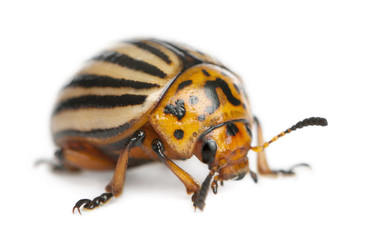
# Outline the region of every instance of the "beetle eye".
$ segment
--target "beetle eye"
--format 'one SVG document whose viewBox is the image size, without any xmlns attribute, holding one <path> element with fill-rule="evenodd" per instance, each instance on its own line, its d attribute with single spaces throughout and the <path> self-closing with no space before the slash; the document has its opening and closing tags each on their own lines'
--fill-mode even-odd
<svg viewBox="0 0 380 240">
<path fill-rule="evenodd" d="M 202 162 L 207 163 L 205 164 L 209 164 L 213 162 L 214 162 L 217 149 L 217 145 L 215 141 L 213 140 L 207 140 L 204 144 L 202 150 Z"/>
</svg>

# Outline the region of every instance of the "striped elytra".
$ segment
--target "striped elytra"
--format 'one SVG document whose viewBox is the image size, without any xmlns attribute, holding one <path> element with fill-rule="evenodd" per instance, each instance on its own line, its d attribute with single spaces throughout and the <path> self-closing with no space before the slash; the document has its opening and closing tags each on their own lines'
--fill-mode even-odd
<svg viewBox="0 0 380 240">
<path fill-rule="evenodd" d="M 128 129 L 146 113 L 156 100 L 154 96 L 160 95 L 166 85 L 181 69 L 181 61 L 175 53 L 155 41 L 142 40 L 131 42 L 122 42 L 111 48 L 103 51 L 88 62 L 72 79 L 61 92 L 53 112 L 52 123 L 52 131 L 56 142 L 60 142 L 61 137 L 76 137 L 97 138 L 101 139 L 113 137 Z"/>
<path fill-rule="evenodd" d="M 201 52 L 180 44 L 153 39 L 139 39 L 128 41 L 122 41 L 102 51 L 90 59 L 65 86 L 60 93 L 53 112 L 51 125 L 54 141 L 58 146 L 62 146 L 73 141 L 85 141 L 98 146 L 107 152 L 111 147 L 113 152 L 120 150 L 125 140 L 136 130 L 150 121 L 155 125 L 161 124 L 153 119 L 149 119 L 149 115 L 174 82 L 179 79 L 182 73 L 191 68 L 204 65 L 222 71 L 224 76 L 226 72 L 236 80 L 230 83 L 232 89 L 236 89 L 236 85 L 242 85 L 241 80 L 215 59 Z M 212 114 L 218 104 L 219 99 L 209 95 L 215 94 L 219 83 L 223 91 L 231 92 L 230 88 L 227 83 L 217 78 L 205 84 L 206 93 L 213 102 L 205 112 L 200 113 L 196 120 L 204 118 L 205 114 Z M 173 113 L 179 122 L 182 119 L 185 109 L 179 108 L 178 103 L 169 104 L 164 106 L 164 114 Z M 195 103 L 202 102 L 202 97 L 195 94 L 186 99 L 186 103 L 198 107 Z M 177 88 L 175 95 L 184 88 L 192 87 L 193 81 L 186 78 Z M 181 139 L 185 136 L 192 136 L 193 133 L 173 134 L 182 132 L 175 128 L 169 135 L 175 139 Z M 212 78 L 206 69 L 201 67 L 202 74 L 208 78 Z M 184 106 L 184 99 L 178 101 Z M 199 136 L 201 133 L 194 133 Z"/>
<path fill-rule="evenodd" d="M 303 127 L 312 125 L 327 126 L 327 121 L 322 118 L 308 118 L 276 136 L 268 142 L 264 142 L 260 125 L 258 119 L 252 115 L 248 98 L 241 79 L 221 63 L 205 53 L 180 44 L 154 39 L 139 39 L 128 41 L 123 41 L 98 53 L 83 66 L 61 90 L 52 113 L 51 128 L 54 141 L 58 149 L 55 155 L 59 163 L 55 165 L 55 169 L 74 171 L 85 169 L 90 170 L 114 170 L 114 174 L 104 193 L 92 200 L 82 199 L 75 204 L 73 211 L 83 208 L 91 210 L 120 195 L 123 188 L 126 169 L 154 161 L 163 162 L 179 179 L 184 185 L 188 194 L 193 194 L 192 200 L 195 208 L 203 209 L 210 184 L 213 191 L 217 193 L 217 183 L 230 179 L 241 180 L 248 172 L 256 182 L 258 177 L 249 167 L 247 153 L 251 150 L 258 152 L 258 170 L 260 174 L 293 174 L 293 169 L 276 171 L 270 170 L 263 152 L 270 144 L 286 134 Z M 195 156 L 209 167 L 210 172 L 201 186 L 192 176 L 175 164 L 172 160 L 185 160 Z M 252 134 L 251 129 L 255 123 L 258 146 L 251 147 Z"/>
</svg>

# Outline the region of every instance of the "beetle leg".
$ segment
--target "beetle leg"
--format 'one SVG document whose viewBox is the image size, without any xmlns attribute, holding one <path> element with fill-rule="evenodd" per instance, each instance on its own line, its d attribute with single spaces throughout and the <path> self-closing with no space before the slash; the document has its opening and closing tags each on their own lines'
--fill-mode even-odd
<svg viewBox="0 0 380 240">
<path fill-rule="evenodd" d="M 66 170 L 71 171 L 79 171 L 80 169 L 95 170 L 107 170 L 114 169 L 115 165 L 115 161 L 110 158 L 99 150 L 91 145 L 79 142 L 75 142 L 70 145 L 56 151 L 55 156 L 58 161 L 58 163 L 44 161 L 40 161 L 35 164 L 45 163 L 45 162 L 52 166 L 52 169 L 58 171 L 62 171 Z"/>
<path fill-rule="evenodd" d="M 44 159 L 37 160 L 35 163 L 35 166 L 37 166 L 41 164 L 47 164 L 50 168 L 51 166 L 51 170 L 55 172 L 61 172 L 66 171 L 75 172 L 80 171 L 80 169 L 71 165 L 66 161 L 65 160 L 62 153 L 63 151 L 62 149 L 58 149 L 54 154 L 56 161 Z"/>
<path fill-rule="evenodd" d="M 289 176 L 295 175 L 294 169 L 300 167 L 304 167 L 311 168 L 311 166 L 309 164 L 305 163 L 298 163 L 300 164 L 296 164 L 291 167 L 287 170 L 280 169 L 278 170 L 272 170 L 272 173 L 275 174 L 281 174 Z"/>
<path fill-rule="evenodd" d="M 214 194 L 217 194 L 218 188 L 218 184 L 216 179 L 214 178 L 213 182 L 211 183 L 211 187 L 213 191 Z"/>
<path fill-rule="evenodd" d="M 263 151 L 257 153 L 257 165 L 259 174 L 266 175 L 271 174 L 272 172 L 271 168 L 270 170 L 266 157 L 264 149 Z M 257 139 L 258 145 L 262 145 L 264 142 L 262 130 L 260 123 L 257 117 L 254 116 L 254 120 L 256 124 L 257 134 Z"/>
<path fill-rule="evenodd" d="M 161 162 L 162 162 L 178 177 L 185 186 L 188 194 L 190 194 L 198 191 L 200 187 L 196 180 L 190 175 L 178 166 L 163 153 L 164 151 L 164 147 L 162 143 L 159 139 L 155 139 L 152 143 L 152 148 L 156 153 L 158 156 Z"/>
<path fill-rule="evenodd" d="M 94 198 L 93 200 L 85 199 L 80 200 L 74 205 L 73 210 L 73 214 L 76 208 L 79 213 L 82 206 L 86 209 L 91 210 L 105 203 L 114 196 L 117 197 L 121 194 L 123 187 L 125 179 L 125 174 L 128 163 L 129 153 L 131 146 L 137 144 L 135 143 L 141 144 L 141 143 L 145 137 L 145 133 L 140 130 L 135 132 L 132 136 L 127 142 L 122 151 L 119 157 L 115 170 L 112 181 L 110 183 L 106 188 L 107 193 L 104 193 L 98 197 Z"/>
<path fill-rule="evenodd" d="M 76 208 L 81 215 L 81 213 L 80 208 L 82 207 L 88 210 L 92 210 L 97 207 L 109 201 L 113 196 L 113 194 L 111 193 L 103 193 L 103 194 L 97 197 L 92 200 L 88 199 L 82 199 L 78 201 L 75 205 L 72 210 L 73 214 L 75 211 Z"/>
<path fill-rule="evenodd" d="M 130 139 L 126 144 L 119 156 L 112 180 L 108 186 L 106 187 L 106 191 L 111 192 L 116 197 L 117 197 L 121 194 L 124 184 L 126 171 L 128 163 L 129 157 L 130 149 L 132 145 L 141 144 L 142 142 L 145 138 L 145 132 L 141 130 L 139 130 L 134 133 Z"/>
<path fill-rule="evenodd" d="M 287 170 L 273 170 L 269 167 L 265 153 L 263 149 L 262 150 L 257 152 L 257 164 L 259 174 L 263 175 L 272 176 L 277 176 L 280 174 L 284 175 L 289 176 L 295 175 L 294 169 L 300 166 L 309 167 L 311 166 L 305 163 L 301 163 L 296 165 Z M 257 130 L 257 138 L 258 146 L 263 146 L 264 142 L 264 140 L 261 126 L 259 121 L 257 117 L 254 116 L 254 120 L 256 124 Z"/>
<path fill-rule="evenodd" d="M 251 170 L 250 171 L 250 175 L 254 182 L 257 183 L 258 182 L 258 178 L 256 173 Z"/>
</svg>

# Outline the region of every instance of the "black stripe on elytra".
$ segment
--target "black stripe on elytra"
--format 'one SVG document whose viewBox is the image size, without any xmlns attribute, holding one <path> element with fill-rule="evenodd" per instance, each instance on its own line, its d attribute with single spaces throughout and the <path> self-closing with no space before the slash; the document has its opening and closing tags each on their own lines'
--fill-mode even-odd
<svg viewBox="0 0 380 240">
<path fill-rule="evenodd" d="M 58 104 L 53 113 L 56 114 L 62 111 L 71 109 L 94 108 L 108 108 L 121 107 L 133 105 L 138 105 L 144 103 L 147 96 L 145 95 L 135 95 L 125 94 L 119 96 L 107 95 L 103 96 L 99 95 L 87 95 L 68 99 L 63 101 Z"/>
<path fill-rule="evenodd" d="M 177 92 L 181 90 L 187 86 L 192 84 L 192 80 L 188 80 L 181 82 L 178 86 L 178 87 L 176 91 Z"/>
<path fill-rule="evenodd" d="M 146 73 L 160 78 L 164 78 L 168 75 L 167 74 L 157 67 L 149 63 L 139 60 L 133 58 L 127 55 L 120 53 L 112 51 L 104 51 L 104 52 L 97 56 L 92 59 L 95 60 L 107 62 L 119 65 L 120 66 L 128 68 Z"/>
<path fill-rule="evenodd" d="M 183 70 L 185 70 L 195 65 L 200 64 L 205 62 L 201 59 L 192 54 L 188 51 L 180 47 L 175 44 L 169 42 L 157 40 L 158 39 L 150 39 L 150 41 L 152 41 L 161 45 L 162 46 L 167 48 L 173 52 L 182 60 L 183 66 Z"/>
<path fill-rule="evenodd" d="M 93 129 L 89 131 L 83 131 L 68 129 L 70 130 L 64 130 L 54 134 L 54 139 L 57 140 L 63 137 L 70 136 L 85 137 L 98 138 L 103 139 L 118 135 L 119 134 L 125 131 L 130 128 L 133 123 L 129 122 L 113 128 L 103 129 Z"/>
<path fill-rule="evenodd" d="M 179 46 L 173 43 L 168 42 L 159 40 L 157 39 L 147 39 L 150 41 L 158 44 L 168 49 L 174 53 L 181 59 L 183 63 L 183 67 L 182 72 L 187 69 L 195 65 L 205 63 L 210 63 L 210 62 L 200 58 L 191 53 L 187 50 L 186 50 Z M 217 62 L 219 63 L 211 63 L 215 65 L 216 65 L 229 72 L 233 73 L 232 71 L 222 64 L 223 63 Z M 195 49 L 192 50 L 199 53 L 202 55 L 206 56 L 206 54 L 202 53 Z M 221 71 L 223 75 L 227 76 L 226 72 Z"/>
<path fill-rule="evenodd" d="M 184 100 L 180 99 L 175 102 L 175 106 L 171 104 L 166 105 L 164 109 L 164 113 L 167 114 L 173 114 L 179 120 L 180 120 L 185 116 L 186 112 L 186 110 L 184 104 Z"/>
<path fill-rule="evenodd" d="M 239 131 L 238 127 L 233 123 L 231 122 L 227 124 L 226 127 L 226 134 L 229 136 L 235 136 Z"/>
<path fill-rule="evenodd" d="M 74 79 L 65 87 L 81 87 L 85 88 L 98 87 L 111 87 L 115 88 L 128 87 L 136 89 L 147 89 L 156 88 L 160 87 L 160 85 L 152 83 L 142 82 L 131 80 L 124 79 L 120 78 L 113 78 L 108 76 L 104 76 L 88 74 L 82 74 L 74 77 Z"/>
<path fill-rule="evenodd" d="M 237 106 L 241 104 L 241 101 L 233 96 L 230 88 L 228 84 L 223 80 L 219 78 L 218 78 L 214 81 L 207 81 L 204 86 L 205 92 L 207 96 L 212 102 L 212 106 L 207 106 L 206 111 L 210 114 L 214 113 L 216 109 L 220 107 L 220 101 L 217 93 L 216 88 L 220 87 L 225 95 L 226 95 L 227 99 L 232 105 Z"/>
<path fill-rule="evenodd" d="M 164 61 L 168 64 L 171 64 L 172 62 L 169 57 L 168 55 L 167 55 L 159 49 L 144 42 L 140 41 L 130 42 L 139 48 L 149 52 L 155 55 Z"/>
</svg>

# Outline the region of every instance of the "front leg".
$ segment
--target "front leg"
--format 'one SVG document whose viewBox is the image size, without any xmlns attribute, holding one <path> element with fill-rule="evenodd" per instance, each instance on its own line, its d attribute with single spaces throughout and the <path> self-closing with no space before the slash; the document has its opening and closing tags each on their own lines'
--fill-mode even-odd
<svg viewBox="0 0 380 240">
<path fill-rule="evenodd" d="M 198 191 L 200 187 L 196 180 L 190 175 L 178 166 L 164 154 L 164 147 L 162 143 L 159 139 L 154 139 L 151 145 L 153 150 L 158 156 L 161 162 L 163 162 L 180 180 L 185 186 L 188 194 L 190 194 L 194 193 Z"/>
</svg>

